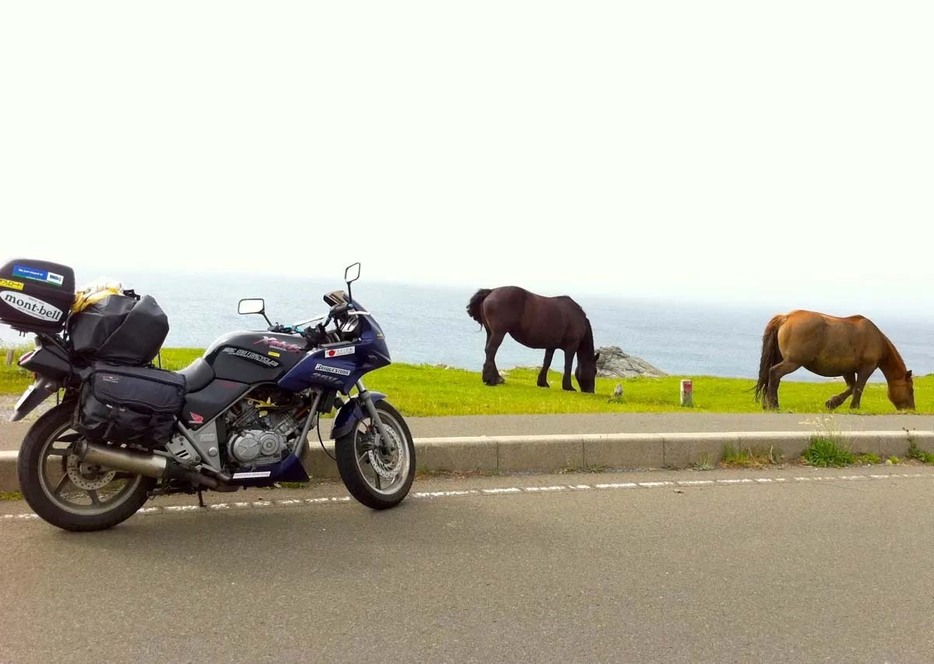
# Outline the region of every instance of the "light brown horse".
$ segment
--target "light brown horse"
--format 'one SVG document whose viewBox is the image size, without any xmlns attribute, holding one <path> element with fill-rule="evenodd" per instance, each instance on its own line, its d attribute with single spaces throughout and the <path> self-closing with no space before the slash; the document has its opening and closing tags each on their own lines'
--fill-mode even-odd
<svg viewBox="0 0 934 664">
<path fill-rule="evenodd" d="M 755 388 L 755 396 L 758 401 L 764 395 L 763 408 L 778 409 L 778 386 L 782 377 L 802 367 L 818 375 L 829 377 L 842 376 L 848 386 L 845 391 L 828 399 L 825 404 L 828 409 L 836 408 L 852 395 L 850 409 L 859 408 L 864 387 L 871 374 L 879 367 L 887 381 L 889 398 L 898 410 L 915 408 L 912 376 L 892 342 L 868 319 L 860 315 L 842 318 L 805 310 L 795 310 L 787 314 L 773 316 L 764 330 L 758 381 Z"/>
</svg>

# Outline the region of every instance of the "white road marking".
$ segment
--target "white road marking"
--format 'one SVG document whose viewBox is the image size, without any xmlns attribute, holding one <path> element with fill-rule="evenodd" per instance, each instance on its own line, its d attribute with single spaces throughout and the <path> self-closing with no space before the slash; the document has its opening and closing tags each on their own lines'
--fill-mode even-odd
<svg viewBox="0 0 934 664">
<path fill-rule="evenodd" d="M 885 474 L 868 473 L 855 475 L 799 476 L 787 478 L 735 478 L 700 480 L 600 483 L 592 485 L 585 484 L 495 488 L 442 491 L 412 492 L 407 499 L 433 499 L 472 496 L 487 496 L 552 493 L 564 491 L 630 489 L 652 489 L 668 487 L 692 487 L 783 483 L 788 484 L 814 482 L 889 480 L 893 478 L 902 479 L 934 478 L 934 474 L 921 473 Z M 348 496 L 330 496 L 313 498 L 264 500 L 212 504 L 207 506 L 206 510 L 219 511 L 245 509 L 267 508 L 272 506 L 283 507 L 349 503 L 352 499 Z M 141 508 L 134 516 L 195 512 L 204 509 L 196 505 L 154 506 Z M 6 521 L 30 521 L 40 519 L 35 513 L 1 514 L 0 519 Z"/>
</svg>

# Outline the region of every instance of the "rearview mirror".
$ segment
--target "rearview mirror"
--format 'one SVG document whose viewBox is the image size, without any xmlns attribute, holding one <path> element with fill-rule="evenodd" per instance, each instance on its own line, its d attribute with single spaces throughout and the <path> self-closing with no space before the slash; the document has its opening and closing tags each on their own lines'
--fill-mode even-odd
<svg viewBox="0 0 934 664">
<path fill-rule="evenodd" d="M 360 270 L 361 266 L 360 262 L 356 262 L 345 269 L 345 274 L 344 276 L 345 282 L 350 283 L 359 279 L 360 275 Z"/>
<path fill-rule="evenodd" d="M 252 298 L 248 299 L 241 299 L 239 302 L 238 313 L 242 315 L 249 314 L 264 314 L 265 308 L 264 299 L 260 298 Z"/>
</svg>

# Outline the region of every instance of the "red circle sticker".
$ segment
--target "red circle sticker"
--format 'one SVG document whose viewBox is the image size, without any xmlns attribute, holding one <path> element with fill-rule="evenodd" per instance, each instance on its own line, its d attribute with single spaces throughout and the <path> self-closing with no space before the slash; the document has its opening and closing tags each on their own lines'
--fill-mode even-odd
<svg viewBox="0 0 934 664">
<path fill-rule="evenodd" d="M 334 356 L 336 351 L 332 350 L 328 351 L 328 353 L 329 358 Z"/>
</svg>

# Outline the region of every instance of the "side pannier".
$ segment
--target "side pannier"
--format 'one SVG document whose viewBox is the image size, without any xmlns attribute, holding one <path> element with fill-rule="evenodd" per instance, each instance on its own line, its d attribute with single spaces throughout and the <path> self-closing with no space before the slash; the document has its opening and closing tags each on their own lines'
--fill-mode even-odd
<svg viewBox="0 0 934 664">
<path fill-rule="evenodd" d="M 94 365 L 80 391 L 76 429 L 89 440 L 96 442 L 133 443 L 153 447 L 166 443 L 172 436 L 176 417 L 183 405 L 186 385 L 184 376 L 169 371 L 143 367 L 113 366 L 99 363 Z"/>
</svg>

